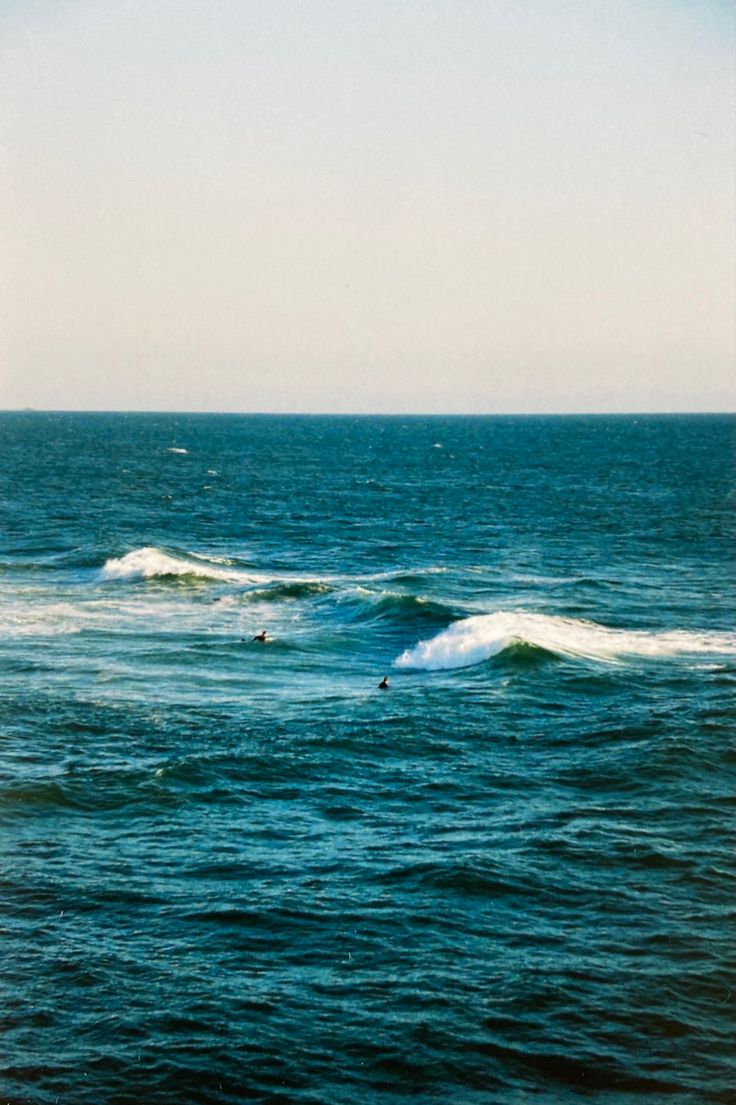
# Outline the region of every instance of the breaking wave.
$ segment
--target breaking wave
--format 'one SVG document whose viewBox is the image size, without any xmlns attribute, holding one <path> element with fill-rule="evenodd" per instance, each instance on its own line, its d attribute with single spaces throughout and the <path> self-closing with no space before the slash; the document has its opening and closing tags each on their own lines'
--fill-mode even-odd
<svg viewBox="0 0 736 1105">
<path fill-rule="evenodd" d="M 398 668 L 424 670 L 444 670 L 466 667 L 481 663 L 511 647 L 527 645 L 559 654 L 599 660 L 615 660 L 618 656 L 633 655 L 656 657 L 663 655 L 705 653 L 736 653 L 736 634 L 683 631 L 658 632 L 632 631 L 610 628 L 586 621 L 529 613 L 504 611 L 486 615 L 473 616 L 454 623 L 430 640 L 420 642 L 400 655 L 393 663 Z"/>
<path fill-rule="evenodd" d="M 132 551 L 120 558 L 108 559 L 101 570 L 100 576 L 104 580 L 130 580 L 175 577 L 196 577 L 227 582 L 252 582 L 254 578 L 241 571 L 217 566 L 222 560 L 210 560 L 199 555 L 186 556 L 170 554 L 156 547 L 144 547 Z"/>
</svg>

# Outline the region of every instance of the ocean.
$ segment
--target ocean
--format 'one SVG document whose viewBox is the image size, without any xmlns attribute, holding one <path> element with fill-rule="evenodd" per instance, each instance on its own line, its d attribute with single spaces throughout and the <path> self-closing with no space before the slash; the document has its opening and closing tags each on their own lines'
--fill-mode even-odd
<svg viewBox="0 0 736 1105">
<path fill-rule="evenodd" d="M 0 1092 L 2 1105 L 392 1105 L 409 1100 L 440 1105 L 698 1104 L 734 1102 L 734 741 L 733 418 L 726 416 L 438 417 L 334 417 L 7 412 L 0 414 L 0 854 Z"/>
</svg>

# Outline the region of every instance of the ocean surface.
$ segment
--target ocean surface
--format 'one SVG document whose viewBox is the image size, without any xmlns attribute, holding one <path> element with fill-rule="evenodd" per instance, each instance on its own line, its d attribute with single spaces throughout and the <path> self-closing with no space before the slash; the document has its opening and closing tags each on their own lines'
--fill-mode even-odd
<svg viewBox="0 0 736 1105">
<path fill-rule="evenodd" d="M 734 770 L 733 419 L 726 417 L 300 417 L 0 413 L 0 1102 L 4 1105 L 393 1105 L 410 1100 L 441 1105 L 727 1103 L 734 1097 Z"/>
</svg>

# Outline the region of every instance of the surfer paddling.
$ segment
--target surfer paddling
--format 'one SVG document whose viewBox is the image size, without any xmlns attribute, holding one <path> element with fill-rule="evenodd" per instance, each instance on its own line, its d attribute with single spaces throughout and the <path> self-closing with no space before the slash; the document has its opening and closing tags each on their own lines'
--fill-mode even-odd
<svg viewBox="0 0 736 1105">
<path fill-rule="evenodd" d="M 389 681 L 387 676 L 384 676 L 378 686 L 379 689 L 389 689 Z"/>
<path fill-rule="evenodd" d="M 257 642 L 264 643 L 267 639 L 267 632 L 264 630 L 259 633 L 255 635 L 252 639 L 253 642 Z"/>
</svg>

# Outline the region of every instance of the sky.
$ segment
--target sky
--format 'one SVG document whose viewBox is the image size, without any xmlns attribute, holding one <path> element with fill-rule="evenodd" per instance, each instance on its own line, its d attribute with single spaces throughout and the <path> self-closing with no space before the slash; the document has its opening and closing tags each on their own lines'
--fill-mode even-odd
<svg viewBox="0 0 736 1105">
<path fill-rule="evenodd" d="M 730 0 L 158 0 L 0 0 L 0 408 L 120 410 L 485 413 L 734 410 L 734 375 L 734 8 Z"/>
</svg>

